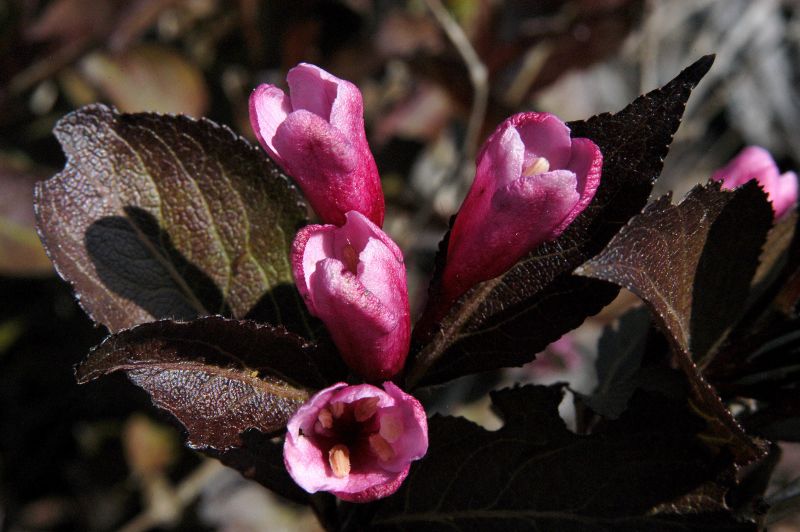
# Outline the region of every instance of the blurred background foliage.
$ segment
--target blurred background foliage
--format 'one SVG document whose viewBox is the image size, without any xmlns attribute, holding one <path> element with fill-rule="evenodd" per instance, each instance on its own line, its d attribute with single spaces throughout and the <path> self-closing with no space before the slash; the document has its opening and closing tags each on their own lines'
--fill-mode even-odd
<svg viewBox="0 0 800 532">
<path fill-rule="evenodd" d="M 258 83 L 284 84 L 285 71 L 301 61 L 311 62 L 359 85 L 364 95 L 367 132 L 382 175 L 388 210 L 386 228 L 405 251 L 413 304 L 419 310 L 437 245 L 469 185 L 472 166 L 462 162 L 503 118 L 519 110 L 550 111 L 568 121 L 622 108 L 639 94 L 661 85 L 702 54 L 717 53 L 714 67 L 694 93 L 655 193 L 675 190 L 678 196 L 706 178 L 746 144 L 758 144 L 772 151 L 782 170 L 800 169 L 800 3 L 790 0 L 452 0 L 258 1 L 252 0 L 0 0 L 0 522 L 6 530 L 230 530 L 317 530 L 312 515 L 277 499 L 266 490 L 184 448 L 170 420 L 154 410 L 143 392 L 114 377 L 79 388 L 71 369 L 106 332 L 92 325 L 53 271 L 35 235 L 31 184 L 58 172 L 65 159 L 50 129 L 65 113 L 98 100 L 124 111 L 151 111 L 206 116 L 253 140 L 248 117 L 248 94 Z M 568 380 L 576 391 L 590 391 L 596 379 L 592 363 L 600 329 L 637 301 L 625 293 L 605 311 L 557 343 L 527 367 L 458 383 L 436 400 L 440 407 L 491 427 L 499 424 L 479 398 L 487 389 L 510 382 Z M 485 109 L 475 105 L 475 77 L 433 13 L 438 7 L 462 29 L 487 72 Z M 783 487 L 800 474 L 800 447 L 781 443 L 784 452 L 771 489 Z M 800 530 L 800 520 L 790 513 L 769 530 Z"/>
</svg>

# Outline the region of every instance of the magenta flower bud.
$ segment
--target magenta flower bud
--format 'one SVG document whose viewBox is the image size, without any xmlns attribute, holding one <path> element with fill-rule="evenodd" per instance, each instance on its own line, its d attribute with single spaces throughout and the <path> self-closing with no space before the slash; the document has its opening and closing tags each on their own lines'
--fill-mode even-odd
<svg viewBox="0 0 800 532">
<path fill-rule="evenodd" d="M 346 221 L 342 227 L 331 225 L 310 225 L 303 228 L 296 235 L 292 251 L 292 265 L 297 286 L 310 312 L 324 322 L 346 363 L 356 372 L 367 380 L 374 381 L 389 379 L 401 370 L 408 352 L 410 337 L 410 315 L 405 268 L 402 253 L 390 237 L 361 213 L 352 210 L 345 215 Z"/>
<path fill-rule="evenodd" d="M 382 226 L 384 214 L 384 200 L 376 164 L 368 145 L 364 128 L 362 96 L 358 88 L 351 83 L 340 79 L 313 65 L 302 63 L 287 72 L 289 95 L 274 85 L 262 84 L 253 91 L 250 98 L 250 120 L 258 140 L 274 161 L 296 180 L 313 208 L 323 222 L 341 225 L 345 222 L 345 213 L 354 210 L 362 213 L 377 225 Z"/>
<path fill-rule="evenodd" d="M 329 491 L 341 499 L 354 502 L 367 502 L 389 496 L 397 490 L 407 476 L 411 462 L 424 456 L 428 446 L 427 422 L 424 407 L 413 397 L 405 393 L 391 382 L 384 382 L 384 390 L 368 384 L 350 386 L 340 383 L 320 391 L 298 410 L 288 423 L 284 449 L 284 462 L 289 473 L 298 485 L 308 492 Z"/>
<path fill-rule="evenodd" d="M 457 216 L 450 237 L 443 279 L 443 296 L 449 304 L 476 284 L 500 275 L 540 244 L 558 237 L 590 203 L 599 185 L 602 167 L 602 155 L 597 145 L 587 138 L 570 138 L 570 129 L 553 114 L 528 112 L 513 115 L 502 123 L 485 143 L 478 156 L 476 176 Z"/>
<path fill-rule="evenodd" d="M 767 150 L 756 146 L 751 146 L 745 148 L 725 166 L 713 173 L 712 179 L 723 183 L 723 189 L 734 189 L 753 179 L 757 180 L 764 190 L 772 204 L 776 219 L 780 218 L 790 210 L 797 200 L 798 194 L 798 182 L 797 175 L 793 172 L 780 173 L 775 162 Z"/>
</svg>

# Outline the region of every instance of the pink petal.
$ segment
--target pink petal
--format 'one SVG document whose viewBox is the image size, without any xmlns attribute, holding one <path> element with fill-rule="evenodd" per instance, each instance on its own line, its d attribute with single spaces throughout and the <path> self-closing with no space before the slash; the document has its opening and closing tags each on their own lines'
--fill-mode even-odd
<svg viewBox="0 0 800 532">
<path fill-rule="evenodd" d="M 774 161 L 768 151 L 758 146 L 751 146 L 744 149 L 725 166 L 712 174 L 712 180 L 723 181 L 723 188 L 734 189 L 753 179 L 757 179 L 762 184 L 777 177 L 779 173 Z"/>
<path fill-rule="evenodd" d="M 544 157 L 549 161 L 550 169 L 560 169 L 565 168 L 570 159 L 570 150 L 571 144 L 570 131 L 566 124 L 550 113 L 521 113 L 511 117 L 507 122 L 511 123 L 516 128 L 525 147 L 526 155 L 526 164 L 534 157 Z"/>
<path fill-rule="evenodd" d="M 509 125 L 502 133 L 492 145 L 489 152 L 490 162 L 493 168 L 494 184 L 494 190 L 510 183 L 521 176 L 525 159 L 525 147 L 517 129 Z M 477 175 L 490 175 L 484 171 Z"/>
<path fill-rule="evenodd" d="M 288 71 L 286 79 L 290 90 L 291 103 L 293 110 L 306 110 L 315 114 L 328 123 L 331 118 L 331 110 L 337 97 L 340 80 L 315 65 L 302 63 Z"/>
<path fill-rule="evenodd" d="M 355 275 L 346 270 L 341 262 L 335 259 L 326 259 L 317 264 L 317 268 L 310 278 L 309 289 L 317 315 L 324 321 L 345 362 L 356 372 L 368 380 L 378 380 L 391 377 L 401 368 L 408 350 L 408 336 L 405 332 L 404 315 L 396 313 L 382 302 L 359 282 Z"/>
<path fill-rule="evenodd" d="M 557 170 L 521 178 L 498 190 L 493 196 L 488 209 L 475 212 L 460 212 L 452 231 L 444 275 L 444 284 L 450 297 L 455 297 L 481 281 L 495 277 L 505 271 L 538 245 L 549 238 L 553 231 L 572 210 L 580 198 L 576 189 L 577 179 L 575 174 L 567 170 Z"/>
<path fill-rule="evenodd" d="M 274 145 L 273 140 L 278 127 L 286 118 L 291 111 L 291 104 L 283 91 L 274 85 L 261 84 L 251 94 L 249 102 L 251 126 L 261 144 L 274 160 L 282 165 L 282 160 Z"/>
<path fill-rule="evenodd" d="M 603 162 L 603 157 L 599 148 L 593 141 L 583 138 L 577 138 L 572 141 L 571 159 L 566 168 L 575 173 L 577 179 L 576 190 L 581 197 L 570 212 L 552 232 L 551 238 L 557 237 L 583 212 L 593 199 L 600 184 Z"/>
<path fill-rule="evenodd" d="M 780 218 L 786 214 L 796 204 L 798 196 L 798 178 L 795 172 L 786 172 L 780 176 L 773 191 L 768 191 L 770 199 L 772 202 L 776 218 Z"/>
<path fill-rule="evenodd" d="M 317 314 L 310 296 L 309 289 L 310 276 L 315 271 L 317 262 L 333 255 L 333 239 L 330 234 L 336 230 L 336 226 L 328 225 L 307 225 L 298 231 L 293 242 L 291 253 L 291 259 L 294 276 L 298 290 L 312 314 Z"/>
</svg>

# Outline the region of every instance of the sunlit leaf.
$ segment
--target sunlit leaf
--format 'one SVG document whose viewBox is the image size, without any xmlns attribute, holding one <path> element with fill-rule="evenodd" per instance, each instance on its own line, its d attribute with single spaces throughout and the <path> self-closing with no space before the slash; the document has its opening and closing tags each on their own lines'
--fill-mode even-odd
<svg viewBox="0 0 800 532">
<path fill-rule="evenodd" d="M 82 383 L 116 371 L 125 371 L 131 381 L 148 392 L 155 405 L 173 414 L 187 430 L 189 444 L 194 447 L 224 450 L 241 446 L 240 435 L 251 428 L 267 434 L 282 430 L 286 422 L 296 409 L 308 399 L 312 390 L 306 385 L 327 382 L 324 354 L 301 338 L 280 328 L 215 317 L 208 317 L 188 322 L 161 321 L 144 324 L 112 335 L 94 349 L 77 370 L 78 381 Z"/>
<path fill-rule="evenodd" d="M 36 206 L 40 236 L 60 275 L 72 284 L 82 305 L 92 319 L 114 331 L 162 318 L 188 319 L 217 313 L 240 318 L 257 309 L 273 324 L 283 323 L 292 330 L 307 332 L 305 308 L 295 290 L 287 252 L 297 228 L 305 222 L 305 208 L 296 190 L 265 155 L 227 129 L 207 120 L 151 114 L 120 114 L 102 105 L 91 105 L 65 116 L 54 130 L 69 160 L 62 172 L 36 186 Z"/>
</svg>

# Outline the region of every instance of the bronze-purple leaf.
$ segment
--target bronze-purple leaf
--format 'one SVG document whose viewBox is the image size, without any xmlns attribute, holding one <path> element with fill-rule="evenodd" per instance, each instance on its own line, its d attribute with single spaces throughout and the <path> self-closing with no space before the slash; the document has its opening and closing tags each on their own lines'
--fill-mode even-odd
<svg viewBox="0 0 800 532">
<path fill-rule="evenodd" d="M 706 56 L 687 68 L 665 86 L 640 97 L 616 114 L 601 114 L 587 120 L 568 124 L 574 137 L 590 138 L 602 149 L 604 160 L 601 184 L 591 204 L 559 238 L 539 247 L 501 276 L 480 284 L 464 296 L 450 309 L 442 308 L 438 294 L 440 274 L 447 248 L 446 236 L 437 259 L 437 270 L 429 292 L 429 303 L 415 331 L 416 356 L 410 358 L 410 383 L 435 384 L 467 374 L 526 363 L 548 345 L 598 311 L 615 297 L 617 289 L 611 285 L 571 275 L 575 268 L 602 250 L 628 219 L 637 214 L 646 203 L 654 182 L 660 173 L 673 136 L 680 123 L 685 106 L 693 88 L 711 67 L 713 56 Z"/>
<path fill-rule="evenodd" d="M 83 383 L 112 372 L 124 371 L 133 382 L 148 392 L 155 405 L 171 413 L 183 424 L 188 434 L 188 442 L 192 447 L 224 450 L 242 446 L 240 435 L 252 428 L 268 435 L 281 430 L 289 418 L 309 397 L 315 387 L 329 382 L 326 355 L 315 346 L 282 328 L 218 317 L 206 317 L 187 322 L 163 321 L 147 323 L 112 335 L 91 351 L 86 361 L 77 368 L 78 381 Z"/>
<path fill-rule="evenodd" d="M 752 522 L 740 522 L 726 505 L 723 496 L 733 483 L 719 485 L 715 495 L 697 500 L 691 508 L 670 506 L 670 502 L 717 481 L 721 472 L 729 468 L 730 460 L 714 460 L 699 436 L 705 422 L 685 402 L 654 393 L 637 391 L 622 418 L 598 428 L 598 433 L 586 436 L 570 433 L 557 411 L 564 394 L 559 384 L 551 387 L 529 386 L 492 392 L 492 404 L 505 423 L 498 431 L 489 431 L 462 418 L 435 416 L 429 422 L 430 445 L 426 457 L 415 464 L 397 494 L 368 506 L 355 506 L 344 530 L 407 531 L 420 530 L 541 531 L 578 532 L 601 530 L 626 532 L 659 531 L 723 531 L 754 532 L 757 528 Z"/>
<path fill-rule="evenodd" d="M 294 330 L 301 328 L 306 312 L 295 292 L 287 252 L 297 228 L 305 222 L 305 208 L 295 188 L 265 155 L 229 130 L 210 121 L 147 113 L 122 114 L 102 105 L 90 105 L 67 115 L 53 129 L 69 160 L 62 172 L 36 186 L 36 206 L 39 234 L 60 275 L 72 284 L 82 305 L 92 319 L 114 332 L 160 318 L 190 319 L 205 315 L 222 314 L 243 318 L 255 307 L 270 306 L 272 323 L 285 323 Z"/>
<path fill-rule="evenodd" d="M 647 303 L 672 345 L 677 362 L 688 376 L 693 388 L 691 400 L 696 408 L 708 416 L 710 440 L 722 447 L 729 447 L 740 463 L 749 463 L 761 455 L 763 448 L 744 433 L 702 375 L 695 362 L 712 356 L 731 325 L 744 309 L 761 250 L 771 226 L 773 213 L 764 193 L 754 181 L 733 192 L 721 190 L 719 182 L 695 187 L 679 205 L 673 205 L 669 195 L 660 198 L 631 220 L 602 252 L 576 270 L 577 274 L 614 283 L 628 288 Z"/>
</svg>

